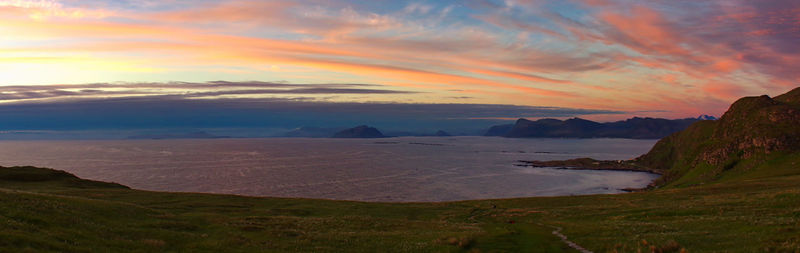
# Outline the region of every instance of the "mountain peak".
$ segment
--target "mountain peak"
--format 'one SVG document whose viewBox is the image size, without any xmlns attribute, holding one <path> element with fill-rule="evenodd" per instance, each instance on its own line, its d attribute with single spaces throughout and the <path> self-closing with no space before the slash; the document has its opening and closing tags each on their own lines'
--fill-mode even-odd
<svg viewBox="0 0 800 253">
<path fill-rule="evenodd" d="M 749 112 L 762 108 L 778 104 L 778 102 L 766 95 L 747 97 L 741 98 L 734 102 L 724 114 L 721 118 L 723 121 L 734 116 L 732 115 L 740 116 L 744 116 Z"/>
<path fill-rule="evenodd" d="M 533 121 L 523 118 L 519 118 L 516 122 L 516 124 L 524 123 L 533 122 Z"/>
<path fill-rule="evenodd" d="M 716 117 L 704 114 L 699 116 L 695 119 L 702 120 L 717 120 L 717 118 Z"/>
</svg>

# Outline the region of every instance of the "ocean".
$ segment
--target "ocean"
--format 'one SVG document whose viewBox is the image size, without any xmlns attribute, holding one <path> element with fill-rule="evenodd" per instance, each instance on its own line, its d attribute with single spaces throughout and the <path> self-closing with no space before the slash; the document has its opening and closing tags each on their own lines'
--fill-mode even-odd
<svg viewBox="0 0 800 253">
<path fill-rule="evenodd" d="M 558 160 L 585 157 L 607 160 L 630 159 L 645 153 L 655 144 L 656 140 L 606 139 L 514 139 L 494 137 L 401 137 L 377 139 L 334 139 L 286 138 L 242 139 L 128 140 L 78 141 L 0 141 L 0 166 L 30 165 L 65 170 L 83 178 L 121 183 L 136 189 L 160 191 L 217 193 L 256 196 L 314 198 L 346 200 L 392 202 L 447 201 L 479 199 L 620 193 L 622 188 L 645 186 L 659 176 L 642 172 L 567 170 L 515 166 L 518 160 Z"/>
</svg>

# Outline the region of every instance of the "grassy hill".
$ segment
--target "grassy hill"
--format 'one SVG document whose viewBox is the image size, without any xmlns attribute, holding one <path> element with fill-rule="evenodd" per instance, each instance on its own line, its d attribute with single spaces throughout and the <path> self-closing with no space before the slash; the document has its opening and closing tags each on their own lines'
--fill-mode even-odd
<svg viewBox="0 0 800 253">
<path fill-rule="evenodd" d="M 720 120 L 699 122 L 684 131 L 663 139 L 649 153 L 634 161 L 641 166 L 648 165 L 665 173 L 661 189 L 627 194 L 528 198 L 437 203 L 371 203 L 304 199 L 262 198 L 225 195 L 153 192 L 130 189 L 117 184 L 83 180 L 63 171 L 30 167 L 0 167 L 0 252 L 376 252 L 575 252 L 553 232 L 561 233 L 580 246 L 598 252 L 800 252 L 800 154 L 797 150 L 797 103 L 800 91 L 795 90 L 783 96 L 746 98 L 736 102 Z"/>
<path fill-rule="evenodd" d="M 793 174 L 796 170 L 780 171 L 768 166 L 770 162 L 791 159 L 800 151 L 800 87 L 783 95 L 772 98 L 765 95 L 757 97 L 745 97 L 735 102 L 719 120 L 697 122 L 685 130 L 660 140 L 651 151 L 636 160 L 639 165 L 664 172 L 664 176 L 657 183 L 669 187 L 689 186 L 740 177 L 767 176 L 778 176 L 786 173 Z"/>
</svg>

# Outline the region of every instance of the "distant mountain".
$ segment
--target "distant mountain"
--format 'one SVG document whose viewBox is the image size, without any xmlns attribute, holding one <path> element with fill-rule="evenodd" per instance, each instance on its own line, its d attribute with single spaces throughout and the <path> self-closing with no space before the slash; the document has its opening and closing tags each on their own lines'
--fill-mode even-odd
<svg viewBox="0 0 800 253">
<path fill-rule="evenodd" d="M 502 125 L 498 125 L 490 127 L 485 133 L 484 136 L 504 136 L 513 128 L 515 124 L 506 124 Z"/>
<path fill-rule="evenodd" d="M 519 119 L 509 132 L 504 135 L 504 137 L 518 138 L 537 137 L 566 137 L 585 138 L 594 137 L 596 131 L 602 128 L 602 124 L 587 120 L 576 118 L 575 118 L 564 121 L 553 119 L 543 119 L 535 121 L 532 121 L 524 119 Z"/>
<path fill-rule="evenodd" d="M 717 120 L 717 118 L 713 116 L 707 115 L 701 115 L 696 119 L 703 120 Z"/>
<path fill-rule="evenodd" d="M 627 120 L 605 123 L 600 123 L 584 119 L 576 118 L 566 120 L 550 119 L 543 119 L 532 121 L 525 119 L 519 119 L 514 125 L 500 125 L 491 127 L 484 136 L 500 136 L 514 138 L 619 138 L 646 139 L 659 139 L 684 129 L 693 123 L 702 120 L 698 118 L 692 118 L 671 120 L 656 118 L 645 118 L 635 117 Z"/>
<path fill-rule="evenodd" d="M 746 178 L 781 175 L 795 173 L 800 169 L 800 87 L 787 93 L 771 99 L 769 96 L 747 97 L 737 100 L 719 120 L 697 122 L 685 130 L 660 140 L 648 153 L 634 160 L 637 165 L 664 172 L 658 182 L 660 185 L 683 186 L 733 178 Z"/>
<path fill-rule="evenodd" d="M 343 130 L 334 134 L 331 138 L 382 138 L 386 137 L 378 129 L 364 125 L 363 125 Z"/>
<path fill-rule="evenodd" d="M 311 127 L 305 127 L 305 126 L 293 130 L 286 133 L 280 137 L 295 137 L 318 138 L 326 138 L 330 137 L 339 132 L 345 128 L 333 128 Z"/>
<path fill-rule="evenodd" d="M 205 139 L 228 138 L 232 138 L 229 136 L 221 136 L 212 134 L 202 131 L 186 133 L 179 133 L 157 134 L 145 134 L 129 136 L 126 138 L 131 139 Z"/>
</svg>

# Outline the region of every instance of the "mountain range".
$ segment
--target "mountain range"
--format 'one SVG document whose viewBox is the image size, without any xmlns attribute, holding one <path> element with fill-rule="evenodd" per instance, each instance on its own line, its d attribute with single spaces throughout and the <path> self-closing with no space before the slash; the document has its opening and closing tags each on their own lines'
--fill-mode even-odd
<svg viewBox="0 0 800 253">
<path fill-rule="evenodd" d="M 551 119 L 542 119 L 534 121 L 523 119 L 517 120 L 515 124 L 499 125 L 489 128 L 483 136 L 499 136 L 513 138 L 620 138 L 643 139 L 658 139 L 687 128 L 690 125 L 698 121 L 715 119 L 713 116 L 703 115 L 697 118 L 676 119 L 672 120 L 657 118 L 644 118 L 636 117 L 622 121 L 600 123 L 579 118 L 574 118 L 565 120 Z"/>
<path fill-rule="evenodd" d="M 542 119 L 534 121 L 520 118 L 515 124 L 508 124 L 492 126 L 482 135 L 487 136 L 499 136 L 513 138 L 619 138 L 642 139 L 659 139 L 686 128 L 694 122 L 706 120 L 716 120 L 714 116 L 702 115 L 696 118 L 676 119 L 672 120 L 659 118 L 643 118 L 637 117 L 617 122 L 600 123 L 579 118 L 574 118 L 566 120 L 550 119 Z M 365 138 L 407 136 L 439 136 L 470 135 L 461 133 L 455 134 L 442 130 L 438 130 L 434 133 L 426 133 L 402 131 L 384 132 L 372 127 L 367 127 L 363 125 L 351 128 L 331 127 L 301 127 L 285 133 L 278 137 L 335 138 Z M 376 130 L 380 135 L 374 134 Z"/>
</svg>

